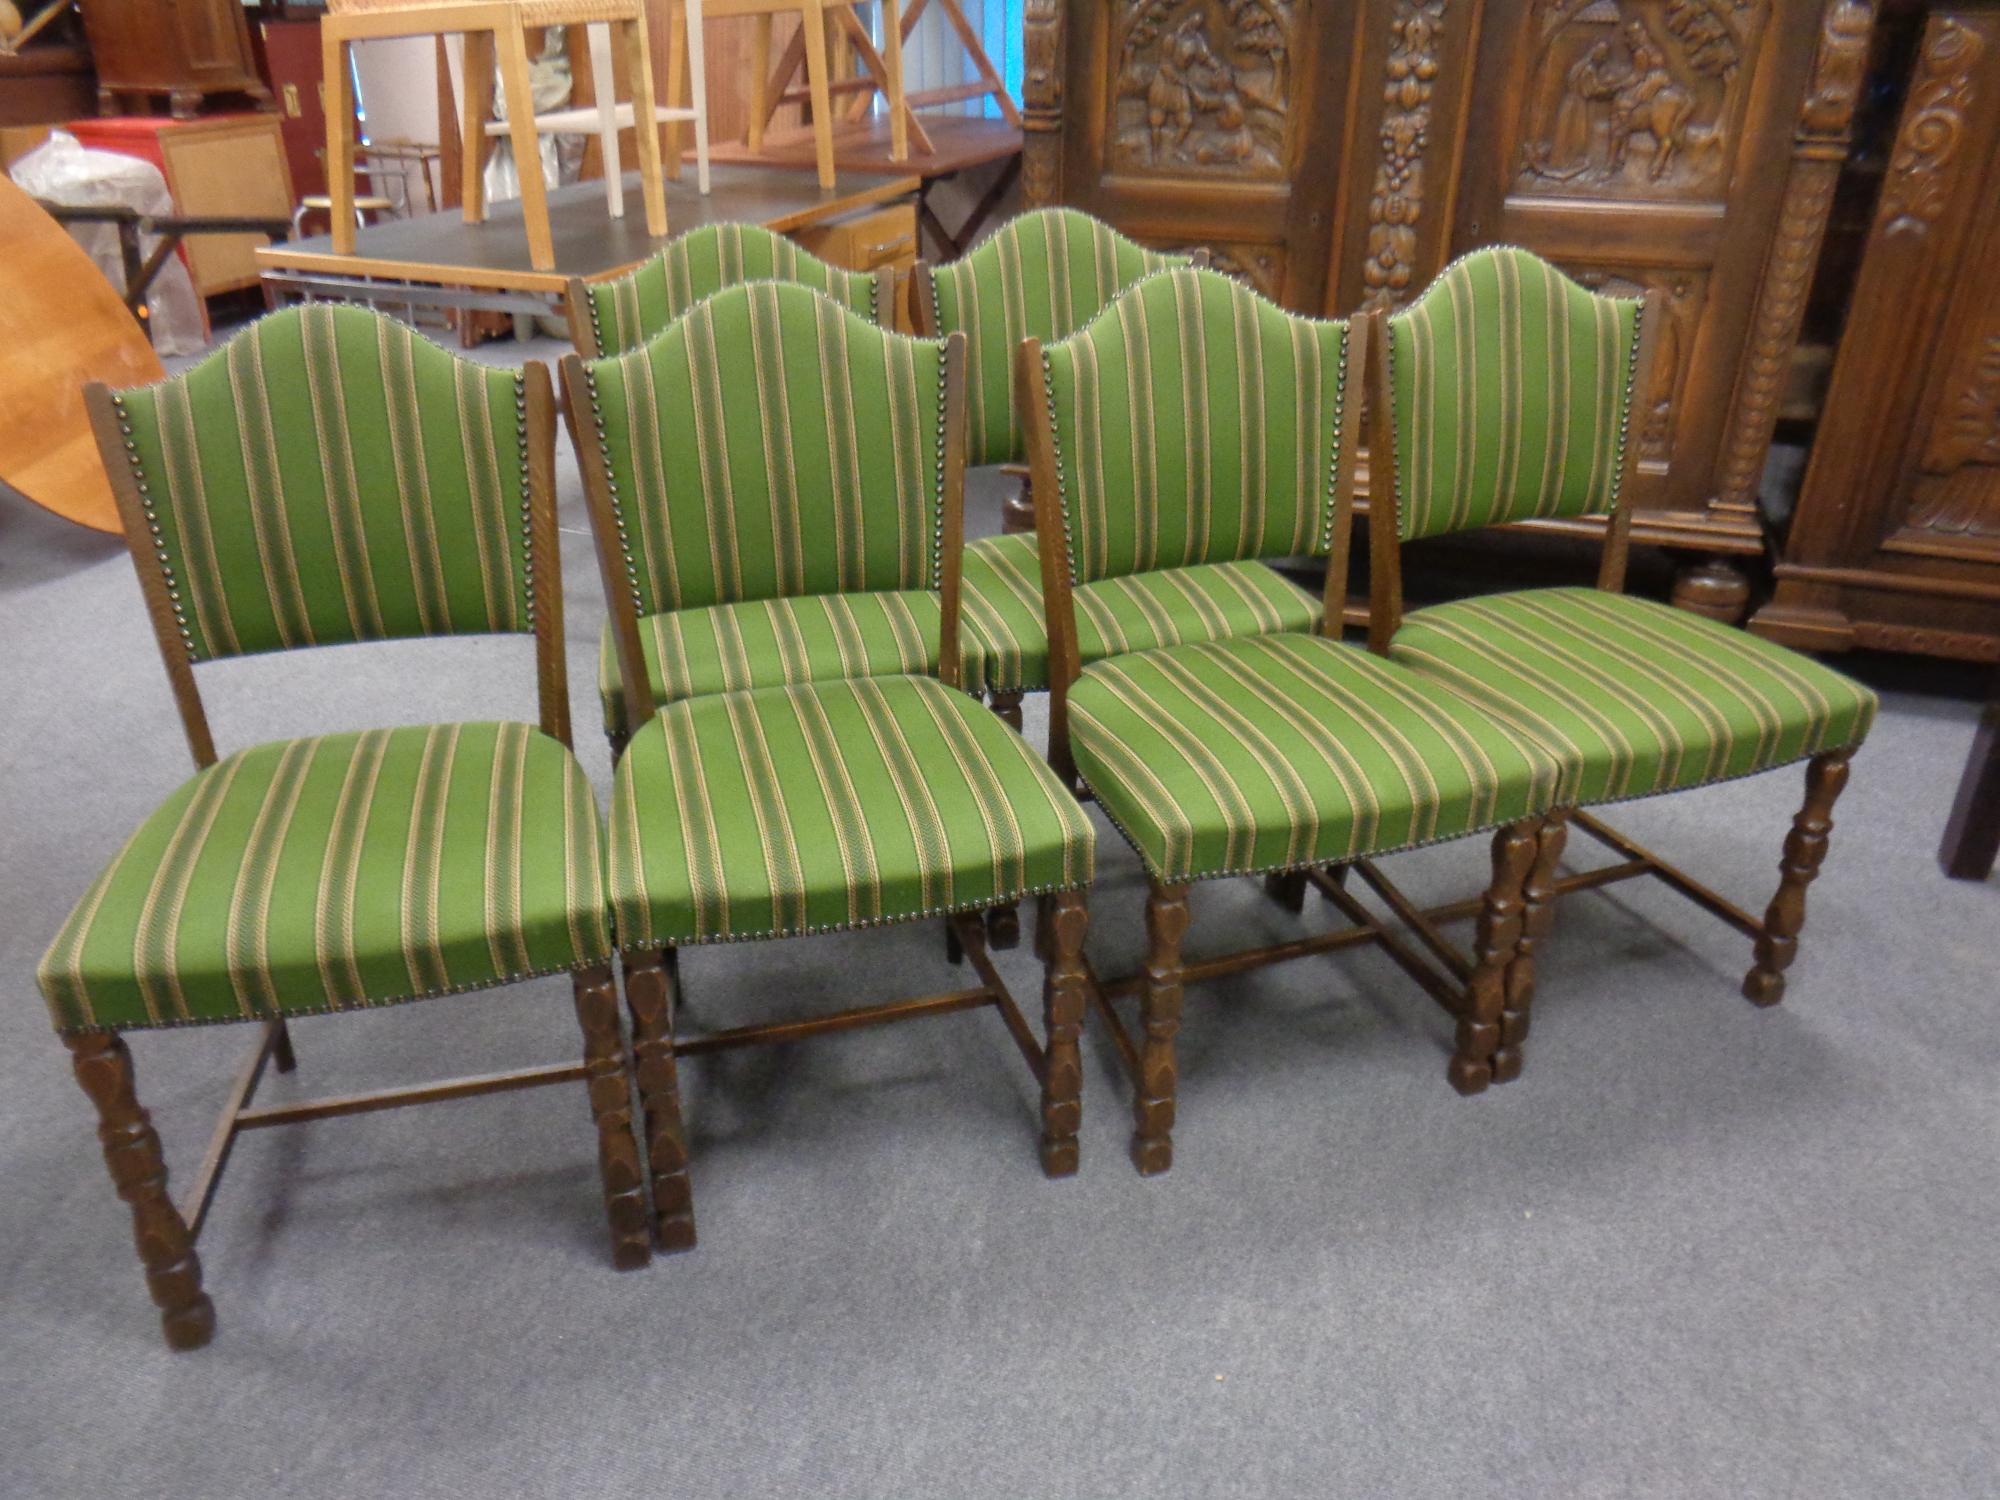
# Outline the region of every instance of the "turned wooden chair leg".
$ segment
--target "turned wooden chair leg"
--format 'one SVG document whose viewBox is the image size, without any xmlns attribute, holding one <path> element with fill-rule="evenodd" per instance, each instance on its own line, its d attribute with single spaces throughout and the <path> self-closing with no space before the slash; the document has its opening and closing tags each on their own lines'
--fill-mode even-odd
<svg viewBox="0 0 2000 1500">
<path fill-rule="evenodd" d="M 645 1115 L 645 1141 L 653 1195 L 654 1243 L 661 1251 L 685 1251 L 696 1246 L 696 1232 L 679 1100 L 673 1038 L 673 1020 L 677 983 L 677 958 L 671 949 L 625 955 L 626 993 L 634 1027 L 633 1047 L 639 1092 Z"/>
<path fill-rule="evenodd" d="M 1760 1007 L 1778 1004 L 1784 996 L 1786 970 L 1794 960 L 1806 910 L 1806 889 L 1815 878 L 1825 857 L 1832 826 L 1832 809 L 1848 779 L 1851 747 L 1814 756 L 1807 764 L 1805 798 L 1784 843 L 1780 886 L 1766 912 L 1763 932 L 1756 940 L 1754 965 L 1745 977 L 1742 993 Z"/>
<path fill-rule="evenodd" d="M 1042 1132 L 1040 1151 L 1044 1173 L 1051 1177 L 1072 1176 L 1079 1168 L 1081 1065 L 1079 1047 L 1087 1000 L 1087 978 L 1081 955 L 1088 919 L 1085 895 L 1079 891 L 1056 894 L 1038 923 L 1037 948 L 1046 947 L 1044 989 L 1046 1050 L 1042 1084 Z"/>
<path fill-rule="evenodd" d="M 1523 937 L 1523 889 L 1539 849 L 1540 817 L 1501 827 L 1495 834 L 1492 849 L 1493 874 L 1478 919 L 1474 945 L 1474 966 L 1466 987 L 1465 1002 L 1457 1022 L 1454 1053 L 1448 1066 L 1448 1079 L 1458 1092 L 1466 1096 L 1483 1091 L 1494 1078 L 1494 1058 L 1500 1047 L 1501 1019 L 1505 1003 L 1506 974 Z"/>
<path fill-rule="evenodd" d="M 992 711 L 1019 733 L 1023 728 L 1022 703 L 1025 691 L 1018 689 L 1008 690 L 994 689 L 989 692 L 989 705 Z"/>
<path fill-rule="evenodd" d="M 1295 914 L 1303 913 L 1308 884 L 1307 873 L 1302 870 L 1273 872 L 1264 877 L 1263 886 L 1266 895 L 1278 905 Z"/>
<path fill-rule="evenodd" d="M 1172 1165 L 1172 1128 L 1175 1122 L 1177 1077 L 1175 1041 L 1180 1025 L 1184 993 L 1181 975 L 1180 946 L 1189 922 L 1186 885 L 1151 884 L 1145 912 L 1150 947 L 1144 968 L 1145 982 L 1141 992 L 1142 1043 L 1131 1156 L 1143 1176 L 1167 1171 Z"/>
<path fill-rule="evenodd" d="M 1547 815 L 1538 834 L 1535 857 L 1522 889 L 1522 936 L 1505 972 L 1497 1049 L 1493 1061 L 1492 1081 L 1499 1084 L 1519 1077 L 1523 1064 L 1521 1049 L 1530 1031 L 1536 956 L 1553 925 L 1558 862 L 1567 841 L 1568 811 L 1560 808 Z"/>
<path fill-rule="evenodd" d="M 633 1127 L 630 1086 L 623 1037 L 620 1030 L 617 991 L 609 965 L 577 971 L 573 976 L 574 1006 L 585 1040 L 585 1063 L 588 1094 L 599 1135 L 599 1166 L 613 1244 L 614 1263 L 620 1271 L 646 1266 L 651 1259 L 643 1168 Z"/>
<path fill-rule="evenodd" d="M 117 1032 L 96 1032 L 65 1036 L 77 1079 L 98 1110 L 100 1144 L 118 1195 L 130 1206 L 136 1243 L 152 1298 L 160 1310 L 165 1341 L 175 1350 L 192 1350 L 208 1344 L 214 1332 L 214 1308 L 202 1285 L 201 1267 L 189 1228 L 167 1193 L 167 1171 L 160 1143 L 147 1111 L 137 1103 L 130 1052 Z"/>
<path fill-rule="evenodd" d="M 1017 905 L 1007 904 L 987 908 L 984 915 L 987 947 L 995 951 L 1011 950 L 1019 946 L 1021 931 L 1020 913 Z"/>
</svg>

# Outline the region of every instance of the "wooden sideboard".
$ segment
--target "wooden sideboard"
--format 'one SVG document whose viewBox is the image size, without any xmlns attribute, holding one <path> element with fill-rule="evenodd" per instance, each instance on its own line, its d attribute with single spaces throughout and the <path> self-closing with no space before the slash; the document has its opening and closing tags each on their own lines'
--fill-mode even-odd
<svg viewBox="0 0 2000 1500">
<path fill-rule="evenodd" d="M 1026 0 L 1024 193 L 1029 204 L 1073 203 L 1158 246 L 1208 245 L 1215 261 L 1293 309 L 1333 314 L 1394 304 L 1420 290 L 1454 256 L 1484 243 L 1522 243 L 1599 288 L 1664 290 L 1671 317 L 1660 348 L 1667 381 L 1644 419 L 1636 536 L 1709 556 L 1763 551 L 1756 495 L 1864 69 L 1873 10 L 1861 0 Z"/>
<path fill-rule="evenodd" d="M 245 94 L 261 110 L 276 108 L 260 75 L 241 0 L 81 0 L 80 7 L 96 68 L 100 114 L 118 115 L 130 99 L 142 114 L 148 97 L 165 93 L 175 118 L 192 118 L 210 93 Z"/>
<path fill-rule="evenodd" d="M 1836 651 L 1857 645 L 1981 660 L 2000 660 L 2000 6 L 1941 7 L 1923 17 L 1908 91 L 1888 156 L 1825 404 L 1778 575 L 1777 596 L 1751 622 L 1757 633 L 1805 648 Z"/>
</svg>

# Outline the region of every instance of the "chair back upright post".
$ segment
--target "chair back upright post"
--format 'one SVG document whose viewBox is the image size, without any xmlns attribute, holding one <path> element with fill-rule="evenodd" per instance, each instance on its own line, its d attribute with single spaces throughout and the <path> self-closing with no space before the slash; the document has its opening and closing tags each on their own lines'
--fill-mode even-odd
<svg viewBox="0 0 2000 1500">
<path fill-rule="evenodd" d="M 1321 634 L 1336 641 L 1343 638 L 1351 559 L 1352 530 L 1361 423 L 1343 413 L 1335 461 L 1335 474 L 1332 500 L 1333 512 L 1322 597 Z M 1346 356 L 1349 386 L 1359 381 L 1365 391 L 1366 373 L 1378 327 L 1375 315 L 1364 311 L 1349 318 Z"/>
<path fill-rule="evenodd" d="M 1017 346 L 1014 389 L 1030 467 L 1030 492 L 1034 503 L 1048 648 L 1048 754 L 1051 766 L 1068 785 L 1075 785 L 1077 777 L 1068 731 L 1067 695 L 1081 671 L 1062 501 L 1060 496 L 1041 340 L 1030 335 Z"/>
<path fill-rule="evenodd" d="M 569 704 L 558 527 L 555 506 L 554 443 L 556 402 L 550 371 L 542 361 L 529 361 L 524 368 L 524 417 L 526 429 L 529 522 L 527 564 L 533 592 L 540 726 L 544 733 L 574 749 Z"/>
<path fill-rule="evenodd" d="M 1616 502 L 1609 520 L 1596 587 L 1609 592 L 1623 593 L 1628 563 L 1633 508 L 1633 484 L 1642 444 L 1632 435 L 1632 424 L 1641 421 L 1652 405 L 1657 328 L 1666 311 L 1665 292 L 1655 286 L 1646 291 L 1641 308 L 1637 347 L 1633 359 L 1632 387 Z"/>
<path fill-rule="evenodd" d="M 1402 619 L 1401 570 L 1400 486 L 1390 391 L 1390 331 L 1385 321 L 1372 343 L 1366 368 L 1371 389 L 1368 402 L 1369 434 L 1369 620 L 1367 650 L 1385 658 Z"/>
<path fill-rule="evenodd" d="M 945 396 L 943 431 L 942 555 L 939 582 L 941 597 L 941 631 L 938 675 L 948 687 L 964 687 L 960 644 L 963 547 L 964 543 L 965 410 L 964 383 L 967 340 L 962 333 L 953 333 L 945 342 Z"/>
</svg>

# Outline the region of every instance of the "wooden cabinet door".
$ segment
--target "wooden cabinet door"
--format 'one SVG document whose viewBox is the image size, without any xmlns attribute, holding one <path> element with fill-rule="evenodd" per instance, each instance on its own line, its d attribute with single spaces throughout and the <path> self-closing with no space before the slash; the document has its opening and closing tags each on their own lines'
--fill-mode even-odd
<svg viewBox="0 0 2000 1500">
<path fill-rule="evenodd" d="M 1157 247 L 1206 245 L 1219 269 L 1245 276 L 1261 291 L 1290 308 L 1318 312 L 1325 296 L 1326 250 L 1336 212 L 1351 48 L 1360 0 L 1071 0 L 1060 17 L 1045 3 L 1029 7 L 1029 113 L 1053 80 L 1034 78 L 1037 66 L 1062 72 L 1060 201 L 1074 205 Z M 1059 33 L 1068 64 L 1038 52 L 1038 39 L 1049 32 Z"/>
<path fill-rule="evenodd" d="M 1840 649 L 1854 644 L 1979 659 L 2000 659 L 2000 8 L 1965 6 L 1929 16 L 1871 228 L 1779 578 L 1778 597 L 1753 622 L 1760 633 L 1801 646 Z"/>
<path fill-rule="evenodd" d="M 1488 0 L 1484 12 L 1460 190 L 1451 231 L 1454 254 L 1481 244 L 1512 243 L 1537 251 L 1593 287 L 1629 294 L 1656 287 L 1666 293 L 1667 322 L 1657 333 L 1659 383 L 1640 421 L 1639 522 L 1654 534 L 1685 530 L 1688 541 L 1753 549 L 1762 544 L 1749 496 L 1717 508 L 1718 474 L 1763 275 L 1786 190 L 1800 100 L 1807 95 L 1823 20 L 1822 0 Z M 1848 23 L 1865 40 L 1869 13 L 1857 4 Z"/>
</svg>

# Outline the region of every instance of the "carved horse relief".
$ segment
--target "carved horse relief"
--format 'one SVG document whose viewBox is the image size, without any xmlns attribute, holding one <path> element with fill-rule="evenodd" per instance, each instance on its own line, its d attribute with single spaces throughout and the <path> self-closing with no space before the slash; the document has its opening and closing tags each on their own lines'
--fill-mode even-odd
<svg viewBox="0 0 2000 1500">
<path fill-rule="evenodd" d="M 1521 169 L 1513 191 L 1549 195 L 1679 200 L 1719 197 L 1727 182 L 1728 160 L 1769 9 L 1767 0 L 1546 0 L 1526 42 L 1530 54 L 1522 105 Z"/>
<path fill-rule="evenodd" d="M 1288 64 L 1295 27 L 1294 10 L 1307 0 L 1118 0 L 1113 19 L 1114 76 L 1109 91 L 1108 154 L 1112 171 L 1173 176 L 1223 174 L 1280 180 L 1287 174 Z"/>
</svg>

